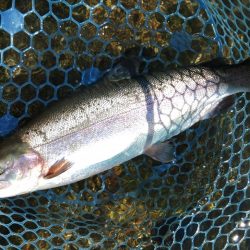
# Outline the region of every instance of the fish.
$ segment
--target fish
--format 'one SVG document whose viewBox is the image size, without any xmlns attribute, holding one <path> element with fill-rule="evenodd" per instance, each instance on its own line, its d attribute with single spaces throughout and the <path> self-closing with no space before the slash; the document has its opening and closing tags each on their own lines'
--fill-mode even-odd
<svg viewBox="0 0 250 250">
<path fill-rule="evenodd" d="M 104 81 L 114 82 L 132 78 L 138 76 L 142 74 L 142 69 L 140 68 L 143 63 L 142 62 L 139 58 L 135 57 L 128 57 L 126 58 L 121 58 L 117 61 L 115 63 L 111 70 L 104 76 Z"/>
<path fill-rule="evenodd" d="M 230 104 L 229 97 L 237 93 L 250 91 L 249 81 L 250 77 L 249 65 L 243 64 L 235 66 L 213 67 L 196 66 L 169 70 L 163 72 L 152 72 L 148 74 L 118 81 L 101 81 L 94 85 L 80 88 L 68 97 L 55 103 L 0 143 L 0 198 L 9 197 L 70 184 L 100 173 L 140 155 L 145 154 L 157 161 L 164 162 L 171 162 L 174 158 L 174 149 L 171 141 L 172 137 L 187 129 L 199 121 L 213 117 L 219 114 Z"/>
</svg>

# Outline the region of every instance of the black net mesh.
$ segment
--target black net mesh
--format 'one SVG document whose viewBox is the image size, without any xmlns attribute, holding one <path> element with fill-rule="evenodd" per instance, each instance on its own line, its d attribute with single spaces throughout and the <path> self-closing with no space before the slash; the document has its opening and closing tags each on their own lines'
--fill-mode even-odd
<svg viewBox="0 0 250 250">
<path fill-rule="evenodd" d="M 235 104 L 231 110 L 224 115 L 199 123 L 173 139 L 176 151 L 176 162 L 161 165 L 146 157 L 140 157 L 96 176 L 71 185 L 7 199 L 0 199 L 0 245 L 2 249 L 165 249 L 250 249 L 250 191 L 249 187 L 250 127 L 250 95 L 235 95 Z M 248 58 L 250 53 L 250 0 L 184 0 L 84 0 L 51 1 L 43 0 L 0 0 L 0 133 L 4 135 L 37 113 L 49 103 L 70 93 L 81 84 L 88 84 L 94 82 L 112 68 L 116 61 L 123 56 L 135 56 L 142 60 L 141 68 L 143 72 L 160 67 L 165 68 L 201 63 L 220 58 L 226 63 L 238 63 Z"/>
</svg>

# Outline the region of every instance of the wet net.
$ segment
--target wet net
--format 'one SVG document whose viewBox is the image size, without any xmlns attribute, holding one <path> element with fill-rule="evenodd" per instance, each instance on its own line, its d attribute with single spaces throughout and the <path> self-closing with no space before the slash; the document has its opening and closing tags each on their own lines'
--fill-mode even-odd
<svg viewBox="0 0 250 250">
<path fill-rule="evenodd" d="M 215 118 L 200 122 L 174 138 L 176 162 L 160 165 L 143 155 L 103 173 L 71 185 L 7 199 L 0 199 L 0 249 L 186 249 L 250 249 L 250 169 L 250 95 L 240 94 L 235 97 L 235 104 L 229 112 Z M 167 0 L 66 0 L 59 1 L 35 0 L 0 0 L 0 131 L 3 136 L 39 112 L 48 104 L 70 93 L 80 85 L 93 83 L 111 69 L 121 57 L 137 57 L 142 60 L 141 71 L 145 73 L 150 70 L 202 63 L 217 59 L 229 64 L 238 63 L 248 58 L 250 53 L 250 0 Z"/>
</svg>

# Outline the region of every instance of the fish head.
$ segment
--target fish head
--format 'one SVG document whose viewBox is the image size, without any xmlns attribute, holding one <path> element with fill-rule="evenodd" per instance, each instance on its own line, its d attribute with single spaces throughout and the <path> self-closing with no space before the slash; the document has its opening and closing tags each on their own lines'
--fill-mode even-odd
<svg viewBox="0 0 250 250">
<path fill-rule="evenodd" d="M 36 190 L 40 179 L 42 178 L 43 171 L 43 167 L 44 163 L 42 158 L 39 153 L 34 150 L 30 148 L 28 144 L 20 142 L 11 142 L 7 141 L 9 142 L 2 143 L 0 147 L 0 198 L 9 197 L 26 193 Z"/>
</svg>

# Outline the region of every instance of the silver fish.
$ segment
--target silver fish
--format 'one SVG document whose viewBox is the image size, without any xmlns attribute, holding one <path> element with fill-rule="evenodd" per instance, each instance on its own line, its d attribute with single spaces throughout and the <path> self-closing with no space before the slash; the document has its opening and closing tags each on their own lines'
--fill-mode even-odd
<svg viewBox="0 0 250 250">
<path fill-rule="evenodd" d="M 197 122 L 215 115 L 226 97 L 236 93 L 250 90 L 249 83 L 250 75 L 249 64 L 215 69 L 199 67 L 192 67 L 185 69 L 171 70 L 164 73 L 156 73 L 141 77 L 114 82 L 105 82 L 77 91 L 68 98 L 57 102 L 30 123 L 15 133 L 8 139 L 0 145 L 0 197 L 8 197 L 39 190 L 61 186 L 78 181 L 104 171 L 144 153 L 161 162 L 166 162 L 172 159 L 173 149 L 168 140 Z"/>
</svg>

